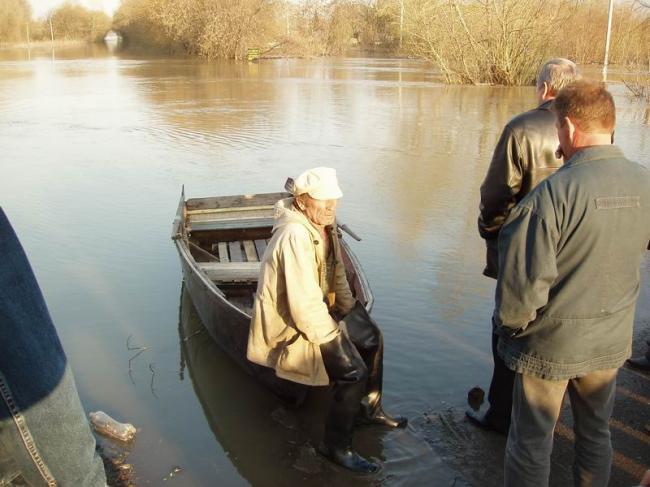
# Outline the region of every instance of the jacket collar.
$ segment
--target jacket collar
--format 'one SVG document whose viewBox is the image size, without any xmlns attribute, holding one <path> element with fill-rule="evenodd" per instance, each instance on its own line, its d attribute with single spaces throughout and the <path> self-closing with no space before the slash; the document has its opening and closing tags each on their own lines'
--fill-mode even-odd
<svg viewBox="0 0 650 487">
<path fill-rule="evenodd" d="M 554 99 L 550 99 L 550 100 L 543 101 L 538 107 L 538 109 L 549 110 L 551 110 L 552 104 Z"/>
<path fill-rule="evenodd" d="M 574 154 L 569 160 L 565 162 L 564 166 L 569 167 L 588 162 L 605 159 L 615 159 L 625 157 L 622 151 L 618 146 L 612 145 L 598 145 L 583 148 Z"/>
</svg>

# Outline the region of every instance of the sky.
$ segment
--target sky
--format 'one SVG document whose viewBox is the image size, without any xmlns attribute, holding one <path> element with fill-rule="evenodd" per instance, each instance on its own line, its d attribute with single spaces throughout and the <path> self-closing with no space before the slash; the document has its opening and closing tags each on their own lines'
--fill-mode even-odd
<svg viewBox="0 0 650 487">
<path fill-rule="evenodd" d="M 120 3 L 120 0 L 77 0 L 73 3 L 78 3 L 88 8 L 95 10 L 104 10 L 107 14 L 112 15 L 118 7 Z M 30 4 L 31 4 L 34 18 L 44 17 L 51 10 L 59 6 L 65 2 L 65 0 L 29 0 Z"/>
</svg>

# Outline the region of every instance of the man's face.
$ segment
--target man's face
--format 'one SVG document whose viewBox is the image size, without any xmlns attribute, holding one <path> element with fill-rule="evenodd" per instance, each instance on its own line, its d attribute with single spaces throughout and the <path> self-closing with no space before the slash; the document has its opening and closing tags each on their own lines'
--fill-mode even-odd
<svg viewBox="0 0 650 487">
<path fill-rule="evenodd" d="M 312 222 L 317 225 L 324 226 L 333 224 L 335 220 L 337 204 L 338 200 L 334 199 L 326 200 L 318 200 L 307 195 L 302 201 L 303 208 L 301 208 L 306 217 Z"/>
</svg>

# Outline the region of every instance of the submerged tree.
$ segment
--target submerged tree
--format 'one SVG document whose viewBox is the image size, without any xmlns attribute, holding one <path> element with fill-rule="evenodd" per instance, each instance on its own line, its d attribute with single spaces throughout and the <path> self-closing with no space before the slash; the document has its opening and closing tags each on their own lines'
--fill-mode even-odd
<svg viewBox="0 0 650 487">
<path fill-rule="evenodd" d="M 51 18 L 54 34 L 57 39 L 97 41 L 102 39 L 108 30 L 110 30 L 112 22 L 111 18 L 103 12 L 90 10 L 80 5 L 71 3 L 66 3 L 49 13 L 49 18 Z"/>
<path fill-rule="evenodd" d="M 272 0 L 241 0 L 234 2 L 227 0 L 124 0 L 115 17 L 114 26 L 131 40 L 210 58 L 240 58 L 245 55 L 246 47 L 253 45 L 265 45 L 278 35 L 275 7 L 277 3 Z"/>
<path fill-rule="evenodd" d="M 0 0 L 0 43 L 4 42 L 27 41 L 27 29 L 31 19 L 31 9 L 27 0 Z"/>
<path fill-rule="evenodd" d="M 471 84 L 484 83 L 509 85 L 530 83 L 543 60 L 550 55 L 552 42 L 558 31 L 558 26 L 566 15 L 563 2 L 556 0 L 475 0 L 462 2 L 455 0 L 415 0 L 406 13 L 405 26 L 409 40 L 408 46 L 411 52 L 438 65 L 448 82 L 458 82 Z"/>
</svg>

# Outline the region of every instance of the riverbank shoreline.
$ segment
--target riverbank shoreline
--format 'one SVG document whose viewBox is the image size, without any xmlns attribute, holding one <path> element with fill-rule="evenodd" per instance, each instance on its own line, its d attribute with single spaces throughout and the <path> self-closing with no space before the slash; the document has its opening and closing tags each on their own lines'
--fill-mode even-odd
<svg viewBox="0 0 650 487">
<path fill-rule="evenodd" d="M 93 42 L 82 40 L 56 40 L 53 42 L 49 40 L 43 40 L 41 41 L 33 41 L 29 43 L 25 42 L 12 42 L 0 43 L 0 51 L 16 49 L 41 49 L 39 50 L 55 48 L 55 49 L 79 47 L 94 44 Z"/>
<path fill-rule="evenodd" d="M 436 453 L 452 468 L 462 474 L 464 480 L 471 485 L 503 485 L 503 463 L 506 441 L 506 437 L 479 429 L 469 423 L 462 408 L 454 407 L 443 410 L 426 411 L 417 423 L 425 439 Z M 625 365 L 619 370 L 614 412 L 610 422 L 614 455 L 609 485 L 626 486 L 638 485 L 646 470 L 650 469 L 650 433 L 647 428 L 650 423 L 650 372 L 639 371 Z M 572 471 L 574 444 L 573 424 L 569 400 L 565 398 L 560 419 L 555 430 L 553 452 L 551 458 L 551 475 L 549 485 L 565 486 L 573 485 Z M 633 356 L 642 355 L 647 349 L 646 340 L 650 339 L 650 303 L 639 302 L 634 327 Z"/>
</svg>

